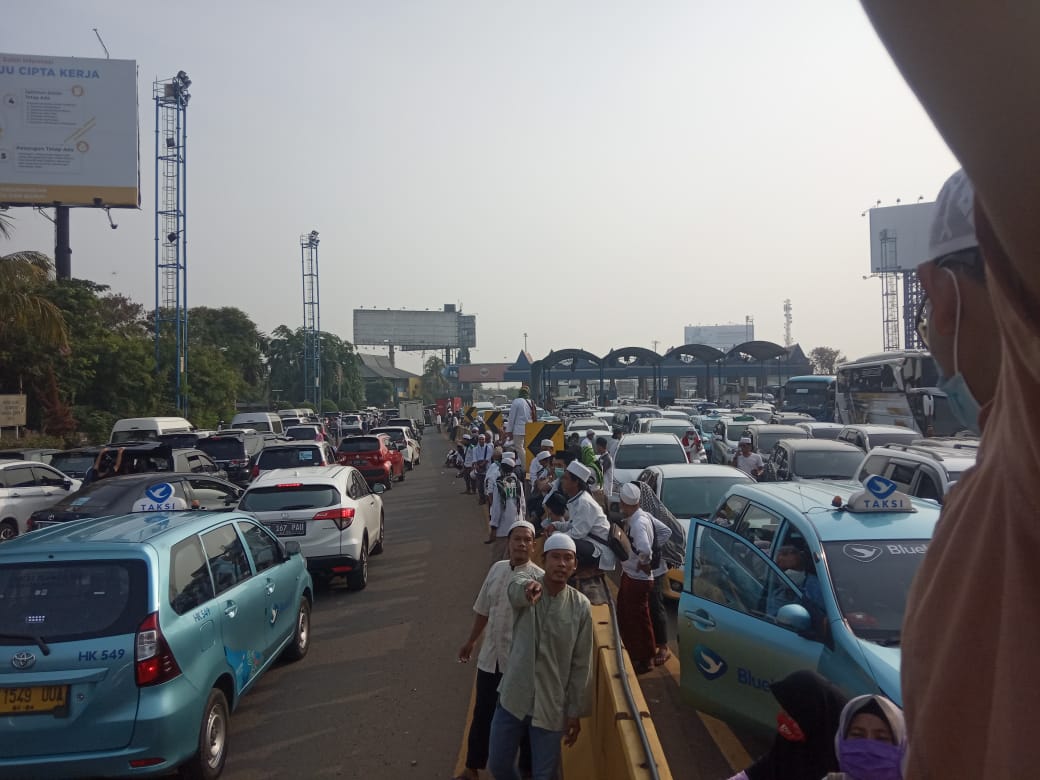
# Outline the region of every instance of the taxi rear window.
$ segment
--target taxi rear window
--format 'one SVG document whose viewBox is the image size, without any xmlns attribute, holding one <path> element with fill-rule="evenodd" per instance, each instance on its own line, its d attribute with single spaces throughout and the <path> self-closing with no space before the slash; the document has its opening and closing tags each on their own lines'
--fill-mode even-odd
<svg viewBox="0 0 1040 780">
<path fill-rule="evenodd" d="M 148 579 L 146 562 L 139 560 L 83 560 L 79 561 L 16 563 L 0 564 L 0 645 L 26 644 L 26 637 L 40 638 L 48 642 L 67 641 L 132 634 L 147 614 Z"/>
<path fill-rule="evenodd" d="M 259 462 L 264 469 L 291 468 L 301 466 L 321 465 L 321 457 L 318 448 L 301 448 L 266 448 L 260 453 Z"/>
</svg>

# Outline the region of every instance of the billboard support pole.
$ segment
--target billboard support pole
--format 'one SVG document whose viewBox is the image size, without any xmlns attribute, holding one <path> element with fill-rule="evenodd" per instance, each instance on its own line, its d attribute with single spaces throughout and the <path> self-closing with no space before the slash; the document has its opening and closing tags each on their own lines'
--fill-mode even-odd
<svg viewBox="0 0 1040 780">
<path fill-rule="evenodd" d="M 71 278 L 71 256 L 72 252 L 70 244 L 70 210 L 68 206 L 55 206 L 55 267 L 57 280 L 66 280 Z"/>
</svg>

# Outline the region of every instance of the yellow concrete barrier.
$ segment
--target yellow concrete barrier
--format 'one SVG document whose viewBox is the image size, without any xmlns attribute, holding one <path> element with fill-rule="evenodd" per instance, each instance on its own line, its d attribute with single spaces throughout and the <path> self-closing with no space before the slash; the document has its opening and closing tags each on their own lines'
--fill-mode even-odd
<svg viewBox="0 0 1040 780">
<path fill-rule="evenodd" d="M 594 660 L 592 694 L 592 714 L 583 720 L 581 733 L 575 746 L 563 749 L 563 777 L 567 780 L 644 780 L 651 778 L 636 722 L 632 718 L 619 675 L 610 610 L 607 605 L 592 606 L 594 629 Z M 672 776 L 645 700 L 628 657 L 624 652 L 624 668 L 619 672 L 627 676 L 636 707 L 642 715 L 642 721 L 661 780 L 671 780 Z"/>
</svg>

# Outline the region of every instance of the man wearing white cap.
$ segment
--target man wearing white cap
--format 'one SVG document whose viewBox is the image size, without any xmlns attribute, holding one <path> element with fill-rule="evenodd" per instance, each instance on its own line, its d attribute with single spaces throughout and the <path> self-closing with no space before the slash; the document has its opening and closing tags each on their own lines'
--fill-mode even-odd
<svg viewBox="0 0 1040 780">
<path fill-rule="evenodd" d="M 622 572 L 617 599 L 617 611 L 619 632 L 637 675 L 648 672 L 653 668 L 652 662 L 657 650 L 649 606 L 649 599 L 654 586 L 653 570 L 659 562 L 654 560 L 654 547 L 655 531 L 652 517 L 640 508 L 641 491 L 637 483 L 629 482 L 621 486 L 619 493 L 621 514 L 625 519 L 625 529 L 632 548 L 632 554 L 621 563 Z"/>
<path fill-rule="evenodd" d="M 610 524 L 602 508 L 589 493 L 589 483 L 593 472 L 586 466 L 576 461 L 570 461 L 560 481 L 560 489 L 568 498 L 567 511 L 569 520 L 550 523 L 545 527 L 550 536 L 563 532 L 575 541 L 579 567 L 594 567 L 611 572 L 616 566 L 616 557 L 608 545 Z"/>
<path fill-rule="evenodd" d="M 474 710 L 468 738 L 468 747 L 464 773 L 455 779 L 477 780 L 479 770 L 484 769 L 487 763 L 491 724 L 498 698 L 497 690 L 507 666 L 512 640 L 514 613 L 508 598 L 507 589 L 515 574 L 526 574 L 532 577 L 542 576 L 545 572 L 530 560 L 536 535 L 534 526 L 526 521 L 518 521 L 510 527 L 508 537 L 509 558 L 493 563 L 488 572 L 473 607 L 474 621 L 469 637 L 458 653 L 459 663 L 466 663 L 470 660 L 476 643 L 482 634 L 486 632 L 477 663 Z"/>
<path fill-rule="evenodd" d="M 466 494 L 473 494 L 475 491 L 475 486 L 473 478 L 473 465 L 474 443 L 473 436 L 467 433 L 463 435 L 464 446 L 463 461 L 463 475 L 466 485 Z"/>
<path fill-rule="evenodd" d="M 480 433 L 477 437 L 477 444 L 473 447 L 472 458 L 473 471 L 471 475 L 475 482 L 480 505 L 486 502 L 485 477 L 494 449 L 493 445 L 488 443 L 486 434 Z"/>
<path fill-rule="evenodd" d="M 764 472 L 764 462 L 760 454 L 752 451 L 752 442 L 750 437 L 742 437 L 739 441 L 739 448 L 732 461 L 732 465 L 756 479 Z"/>
<path fill-rule="evenodd" d="M 551 467 L 552 453 L 544 450 L 542 450 L 533 458 L 528 475 L 528 483 L 529 487 L 533 492 L 539 480 L 548 478 L 551 473 Z"/>
<path fill-rule="evenodd" d="M 577 567 L 575 541 L 564 534 L 555 534 L 544 543 L 545 574 L 535 577 L 522 573 L 514 576 L 508 587 L 508 597 L 514 611 L 513 639 L 508 664 L 499 687 L 499 700 L 492 722 L 488 767 L 495 780 L 520 780 L 515 764 L 518 746 L 524 733 L 529 736 L 531 745 L 531 777 L 535 780 L 551 780 L 556 777 L 562 740 L 568 747 L 575 743 L 581 730 L 580 718 L 590 713 L 589 687 L 593 645 L 592 621 L 589 601 L 584 595 L 567 584 Z"/>
<path fill-rule="evenodd" d="M 503 456 L 499 466 L 499 474 L 490 491 L 491 497 L 490 506 L 489 537 L 486 543 L 492 544 L 492 561 L 504 558 L 509 530 L 514 523 L 524 518 L 526 504 L 522 482 L 514 473 L 517 464 L 511 453 Z"/>
<path fill-rule="evenodd" d="M 519 390 L 517 396 L 512 402 L 508 414 L 505 432 L 507 441 L 511 440 L 519 455 L 518 462 L 522 469 L 526 467 L 525 433 L 527 423 L 537 420 L 536 407 L 529 397 L 529 389 L 525 383 Z"/>
</svg>

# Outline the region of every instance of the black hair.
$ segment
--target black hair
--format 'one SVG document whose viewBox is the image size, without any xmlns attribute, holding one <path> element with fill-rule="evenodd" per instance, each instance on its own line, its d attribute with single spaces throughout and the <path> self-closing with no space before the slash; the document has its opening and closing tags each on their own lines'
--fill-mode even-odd
<svg viewBox="0 0 1040 780">
<path fill-rule="evenodd" d="M 557 490 L 550 494 L 544 503 L 546 508 L 554 514 L 559 515 L 564 514 L 569 499 L 565 494 Z"/>
<path fill-rule="evenodd" d="M 553 455 L 553 458 L 562 461 L 565 465 L 568 465 L 578 457 L 572 452 L 568 450 L 560 450 Z"/>
<path fill-rule="evenodd" d="M 607 441 L 604 436 L 597 437 L 595 442 L 597 446 L 607 447 Z"/>
</svg>

